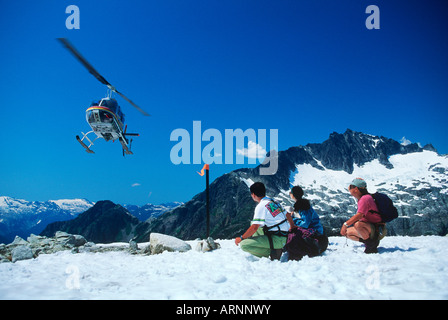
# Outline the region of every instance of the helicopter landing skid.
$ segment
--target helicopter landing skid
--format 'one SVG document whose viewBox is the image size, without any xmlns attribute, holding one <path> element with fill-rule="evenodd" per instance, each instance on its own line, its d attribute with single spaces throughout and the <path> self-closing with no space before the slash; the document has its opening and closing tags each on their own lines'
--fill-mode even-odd
<svg viewBox="0 0 448 320">
<path fill-rule="evenodd" d="M 85 148 L 86 152 L 94 154 L 93 153 L 95 152 L 89 148 L 93 145 L 93 142 L 86 136 L 90 133 L 94 131 L 91 131 L 86 134 L 85 135 L 82 131 L 83 136 L 81 139 L 77 134 L 76 138 L 79 143 Z M 82 141 L 85 139 L 87 139 L 90 143 L 90 145 L 88 146 Z M 95 138 L 94 141 L 96 140 Z"/>
<path fill-rule="evenodd" d="M 119 138 L 119 140 L 121 144 L 123 149 L 123 153 L 129 155 L 134 153 L 130 150 L 129 149 L 125 141 L 123 140 L 125 139 Z"/>
</svg>

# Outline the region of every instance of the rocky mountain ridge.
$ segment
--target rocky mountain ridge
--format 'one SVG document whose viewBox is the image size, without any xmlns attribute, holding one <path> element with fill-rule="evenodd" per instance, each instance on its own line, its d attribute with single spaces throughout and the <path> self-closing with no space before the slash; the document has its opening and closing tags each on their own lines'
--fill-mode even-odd
<svg viewBox="0 0 448 320">
<path fill-rule="evenodd" d="M 72 234 L 78 234 L 84 236 L 89 241 L 96 243 L 128 242 L 136 236 L 136 229 L 140 222 L 137 218 L 132 215 L 123 207 L 107 200 L 105 201 L 98 201 L 95 205 L 84 212 L 78 215 L 75 219 L 50 223 L 40 234 L 42 236 L 52 237 L 58 231 L 63 231 Z"/>
</svg>

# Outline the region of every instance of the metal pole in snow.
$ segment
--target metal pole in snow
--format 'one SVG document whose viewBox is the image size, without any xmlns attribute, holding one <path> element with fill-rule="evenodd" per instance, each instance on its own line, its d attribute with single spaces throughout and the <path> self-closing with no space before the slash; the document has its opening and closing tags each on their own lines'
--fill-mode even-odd
<svg viewBox="0 0 448 320">
<path fill-rule="evenodd" d="M 207 166 L 206 173 L 206 205 L 207 223 L 207 239 L 210 235 L 210 208 L 209 189 L 209 169 Z"/>
<path fill-rule="evenodd" d="M 209 165 L 207 164 L 205 164 L 202 169 L 201 172 L 196 172 L 200 175 L 203 176 L 204 174 L 204 169 L 206 172 L 205 171 L 206 176 L 206 237 L 208 238 L 210 235 L 210 208 L 209 189 Z"/>
</svg>

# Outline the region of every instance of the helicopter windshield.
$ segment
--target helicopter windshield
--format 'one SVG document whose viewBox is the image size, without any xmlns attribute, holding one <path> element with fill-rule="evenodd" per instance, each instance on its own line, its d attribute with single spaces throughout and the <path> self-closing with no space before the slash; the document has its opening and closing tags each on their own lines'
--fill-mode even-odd
<svg viewBox="0 0 448 320">
<path fill-rule="evenodd" d="M 117 113 L 117 109 L 119 109 L 119 107 L 116 101 L 111 99 L 102 99 L 99 104 L 99 106 L 103 106 L 106 107 L 112 111 L 112 112 Z"/>
<path fill-rule="evenodd" d="M 90 108 L 91 107 L 99 106 L 108 108 L 112 113 L 114 113 L 121 122 L 124 123 L 124 113 L 122 112 L 120 107 L 115 99 L 105 98 L 99 101 L 94 101 L 90 104 Z M 87 116 L 88 121 L 91 122 L 94 120 L 93 117 L 93 113 L 89 112 Z M 104 112 L 101 112 L 101 121 L 109 119 L 107 116 L 104 116 Z"/>
</svg>

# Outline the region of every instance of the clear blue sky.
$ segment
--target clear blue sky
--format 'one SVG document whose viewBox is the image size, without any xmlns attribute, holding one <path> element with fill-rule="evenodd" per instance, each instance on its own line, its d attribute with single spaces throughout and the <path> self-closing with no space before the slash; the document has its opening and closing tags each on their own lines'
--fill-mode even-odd
<svg viewBox="0 0 448 320">
<path fill-rule="evenodd" d="M 118 203 L 146 204 L 173 201 L 187 201 L 204 189 L 205 179 L 196 174 L 203 165 L 172 164 L 169 151 L 176 143 L 169 140 L 171 132 L 180 127 L 192 133 L 193 121 L 201 121 L 203 131 L 210 128 L 218 129 L 224 135 L 224 129 L 278 129 L 279 150 L 312 142 L 322 142 L 334 131 L 343 133 L 347 128 L 399 140 L 404 136 L 413 142 L 431 143 L 442 153 L 448 153 L 448 34 L 447 1 L 419 0 L 328 1 L 278 0 L 221 0 L 95 1 L 73 0 L 6 1 L 0 0 L 0 107 L 1 113 L 0 194 L 30 200 L 70 198 L 86 198 L 92 201 L 108 199 Z M 107 89 L 92 76 L 56 41 L 57 37 L 67 37 L 102 75 L 153 117 L 143 117 L 121 98 L 117 98 L 125 112 L 129 131 L 139 132 L 141 136 L 133 140 L 134 156 L 122 157 L 120 144 L 98 140 L 93 148 L 97 154 L 87 154 L 75 140 L 75 135 L 91 130 L 85 120 L 85 110 L 93 100 L 103 97 Z M 380 30 L 368 30 L 365 26 L 366 6 L 376 4 L 380 10 Z M 80 30 L 67 30 L 65 8 L 73 4 L 80 8 Z M 211 181 L 222 174 L 246 165 L 222 165 L 211 165 Z"/>
</svg>

